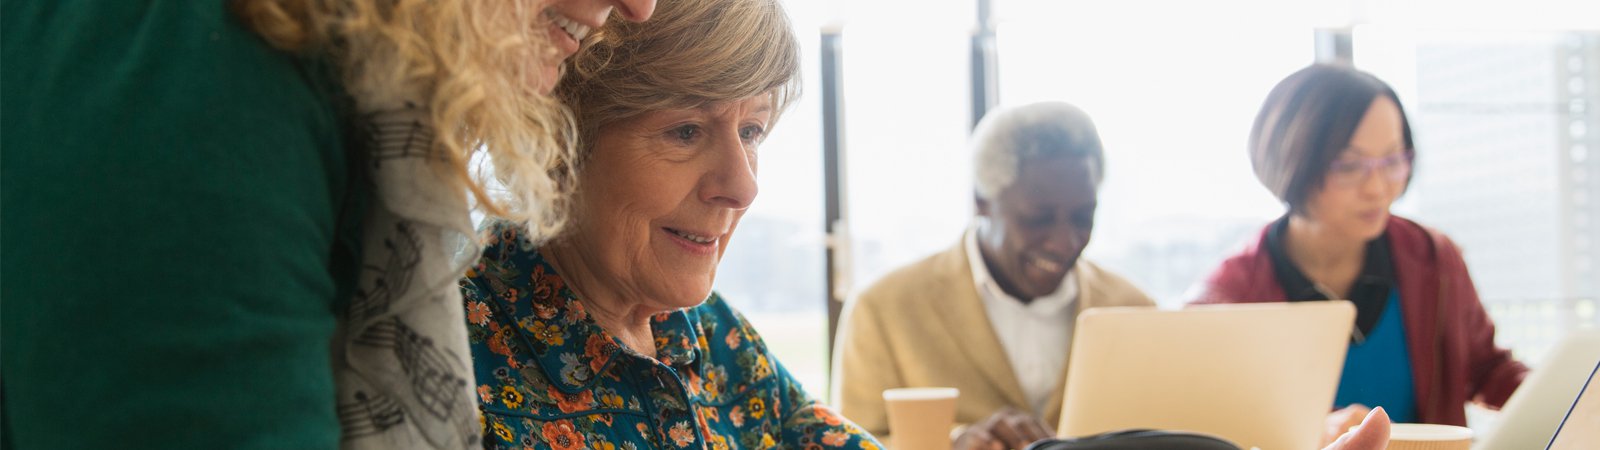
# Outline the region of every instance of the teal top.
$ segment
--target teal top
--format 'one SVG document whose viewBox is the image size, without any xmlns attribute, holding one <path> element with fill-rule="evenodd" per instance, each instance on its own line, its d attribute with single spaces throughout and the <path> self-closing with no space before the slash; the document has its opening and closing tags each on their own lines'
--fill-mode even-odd
<svg viewBox="0 0 1600 450">
<path fill-rule="evenodd" d="M 770 352 L 752 326 L 715 293 L 698 307 L 659 314 L 652 319 L 656 358 L 627 349 L 588 316 L 585 305 L 517 227 L 495 224 L 483 255 L 462 284 L 480 406 L 483 412 L 485 448 L 550 450 L 747 449 L 878 449 L 882 447 L 864 430 L 813 400 Z"/>
<path fill-rule="evenodd" d="M 339 442 L 329 347 L 337 308 L 354 284 L 365 183 L 352 182 L 340 92 L 322 68 L 274 50 L 234 20 L 223 0 L 6 0 L 0 16 L 3 171 L 3 240 L 0 380 L 3 384 L 1 446 L 8 449 L 105 448 L 334 448 Z"/>
<path fill-rule="evenodd" d="M 1382 406 L 1395 423 L 1407 423 L 1415 421 L 1417 409 L 1411 360 L 1409 353 L 1398 289 L 1392 289 L 1377 325 L 1364 341 L 1350 344 L 1335 401 L 1335 407 L 1342 408 L 1355 402 L 1370 407 Z"/>
</svg>

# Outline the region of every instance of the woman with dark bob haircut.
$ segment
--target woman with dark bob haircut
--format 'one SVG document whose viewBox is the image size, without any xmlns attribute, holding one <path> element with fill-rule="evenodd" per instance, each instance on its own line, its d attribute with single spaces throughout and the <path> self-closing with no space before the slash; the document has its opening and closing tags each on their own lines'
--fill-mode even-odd
<svg viewBox="0 0 1600 450">
<path fill-rule="evenodd" d="M 1382 406 L 1395 421 L 1466 425 L 1464 407 L 1468 400 L 1498 408 L 1520 384 L 1528 369 L 1494 344 L 1495 326 L 1485 312 L 1458 247 L 1443 233 L 1390 213 L 1390 206 L 1409 186 L 1416 152 L 1409 123 L 1393 89 L 1374 76 L 1344 65 L 1316 64 L 1293 73 L 1271 90 L 1254 122 L 1249 141 L 1250 158 L 1259 181 L 1289 207 L 1285 215 L 1263 228 L 1259 239 L 1226 260 L 1207 279 L 1195 303 L 1215 303 L 1349 299 L 1357 308 L 1356 321 L 1334 407 L 1340 410 L 1329 416 L 1330 433 L 1363 416 L 1368 407 Z"/>
</svg>

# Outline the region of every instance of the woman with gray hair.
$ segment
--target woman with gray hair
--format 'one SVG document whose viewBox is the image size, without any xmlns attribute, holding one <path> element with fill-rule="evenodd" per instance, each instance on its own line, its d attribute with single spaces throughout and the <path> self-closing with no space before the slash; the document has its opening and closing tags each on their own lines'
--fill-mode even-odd
<svg viewBox="0 0 1600 450">
<path fill-rule="evenodd" d="M 648 24 L 607 24 L 578 54 L 556 92 L 575 111 L 580 141 L 569 230 L 547 242 L 512 221 L 491 221 L 487 227 L 488 248 L 462 283 L 487 448 L 594 449 L 698 448 L 879 448 L 871 435 L 812 400 L 765 346 L 751 325 L 711 289 L 718 264 L 742 215 L 756 198 L 757 147 L 794 97 L 799 66 L 798 45 L 778 0 L 699 0 L 662 3 Z"/>
</svg>

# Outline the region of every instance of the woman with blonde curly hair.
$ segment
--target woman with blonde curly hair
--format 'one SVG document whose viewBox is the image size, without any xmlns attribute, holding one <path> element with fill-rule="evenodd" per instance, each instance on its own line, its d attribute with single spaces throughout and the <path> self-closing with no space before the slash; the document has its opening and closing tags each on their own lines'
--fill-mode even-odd
<svg viewBox="0 0 1600 450">
<path fill-rule="evenodd" d="M 458 448 L 480 442 L 457 278 L 476 255 L 469 215 L 472 205 L 523 224 L 537 237 L 560 230 L 573 184 L 575 129 L 569 113 L 547 94 L 559 79 L 562 61 L 614 12 L 630 22 L 649 18 L 655 0 L 325 0 L 97 1 L 5 2 L 3 14 L 4 219 L 3 418 L 0 447 L 21 449 L 105 446 L 155 448 Z M 493 162 L 493 175 L 472 169 L 477 160 Z"/>
<path fill-rule="evenodd" d="M 555 90 L 577 117 L 579 141 L 578 187 L 572 201 L 571 226 L 549 241 L 519 223 L 493 221 L 488 224 L 490 243 L 462 284 L 487 448 L 582 449 L 879 448 L 869 433 L 812 399 L 772 354 L 749 323 L 712 290 L 718 264 L 742 215 L 756 198 L 757 147 L 798 92 L 799 47 L 779 0 L 697 0 L 664 2 L 647 24 L 611 23 L 572 59 L 571 72 Z"/>
</svg>

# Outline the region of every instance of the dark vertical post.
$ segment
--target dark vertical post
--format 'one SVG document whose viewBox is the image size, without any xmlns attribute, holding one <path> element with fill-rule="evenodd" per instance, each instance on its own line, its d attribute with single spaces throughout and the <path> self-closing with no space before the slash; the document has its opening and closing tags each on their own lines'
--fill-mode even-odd
<svg viewBox="0 0 1600 450">
<path fill-rule="evenodd" d="M 971 71 L 971 126 L 975 126 L 982 118 L 998 101 L 998 64 L 996 55 L 995 32 L 992 17 L 992 0 L 975 0 L 978 12 L 976 29 L 971 39 L 970 59 Z"/>
<path fill-rule="evenodd" d="M 1319 28 L 1314 31 L 1314 60 L 1318 63 L 1336 63 L 1353 64 L 1352 32 L 1350 28 Z"/>
<path fill-rule="evenodd" d="M 822 30 L 820 49 L 824 184 L 825 188 L 825 219 L 826 246 L 825 256 L 827 287 L 825 299 L 828 313 L 827 358 L 826 366 L 831 380 L 834 341 L 844 300 L 843 294 L 849 287 L 844 285 L 850 276 L 839 273 L 849 267 L 841 262 L 849 259 L 850 248 L 843 236 L 848 236 L 844 219 L 846 211 L 844 194 L 846 185 L 843 151 L 845 144 L 842 78 L 842 28 L 835 27 Z"/>
</svg>

